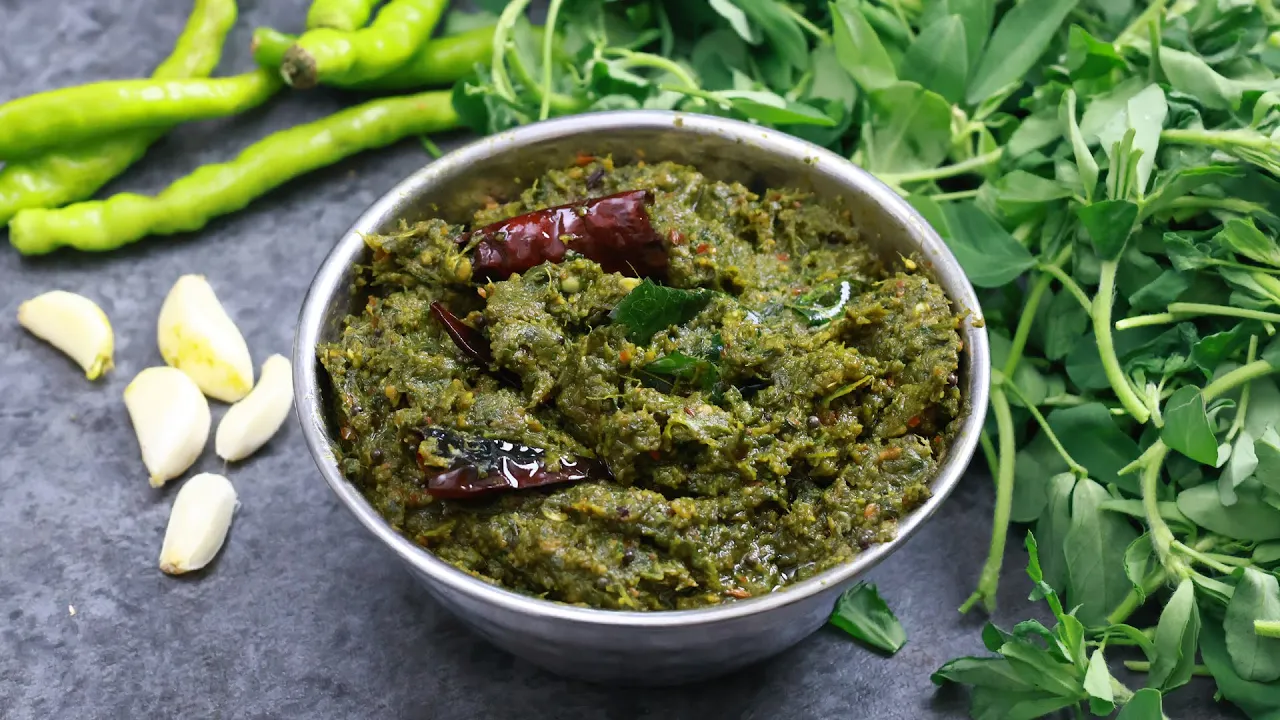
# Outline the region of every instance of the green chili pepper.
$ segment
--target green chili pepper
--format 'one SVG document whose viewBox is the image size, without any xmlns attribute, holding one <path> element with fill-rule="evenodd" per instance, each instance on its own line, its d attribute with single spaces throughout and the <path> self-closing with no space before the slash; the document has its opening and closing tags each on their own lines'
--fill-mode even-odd
<svg viewBox="0 0 1280 720">
<path fill-rule="evenodd" d="M 295 88 L 310 88 L 321 82 L 340 81 L 350 84 L 385 74 L 407 62 L 418 49 L 426 43 L 447 6 L 447 0 L 391 0 L 380 11 L 369 27 L 347 33 L 322 27 L 304 33 L 285 54 L 280 69 L 285 81 Z"/>
<path fill-rule="evenodd" d="M 492 58 L 493 26 L 486 26 L 430 40 L 413 55 L 408 62 L 385 75 L 353 83 L 343 82 L 341 78 L 326 81 L 327 85 L 348 89 L 367 91 L 394 91 L 451 85 L 471 73 L 477 64 L 488 65 Z M 261 67 L 274 69 L 279 67 L 285 52 L 297 40 L 295 36 L 267 28 L 259 28 L 254 31 L 252 49 L 255 60 Z M 542 28 L 534 27 L 534 38 L 540 42 Z"/>
<path fill-rule="evenodd" d="M 365 26 L 379 0 L 314 0 L 308 11 L 306 25 L 307 29 L 326 28 L 349 32 Z"/>
<path fill-rule="evenodd" d="M 0 171 L 0 225 L 6 223 L 20 209 L 36 207 L 56 207 L 88 198 L 101 187 L 143 156 L 148 147 L 164 133 L 165 129 L 148 129 L 128 132 L 24 160 L 7 162 Z M 219 61 L 226 34 L 235 23 L 237 12 L 235 0 L 196 0 L 184 30 L 169 57 L 154 70 L 153 79 L 175 79 L 209 76 Z"/>
<path fill-rule="evenodd" d="M 44 254 L 62 246 L 88 251 L 108 251 L 151 235 L 161 235 L 198 230 L 214 218 L 239 210 L 259 196 L 297 176 L 331 164 L 363 150 L 384 146 L 407 137 L 456 128 L 461 123 L 452 105 L 449 90 L 371 100 L 317 121 L 278 132 L 252 145 L 231 162 L 205 166 L 180 179 L 154 197 L 125 193 L 100 201 L 85 202 L 58 209 L 30 209 L 19 212 L 10 223 L 10 242 L 21 254 Z"/>
<path fill-rule="evenodd" d="M 165 128 L 186 121 L 232 115 L 261 104 L 279 88 L 280 83 L 271 72 L 260 70 L 228 78 L 162 80 L 146 79 L 102 82 L 39 93 L 0 105 L 0 158 L 27 157 L 54 146 L 65 146 L 124 131 L 145 128 Z"/>
</svg>

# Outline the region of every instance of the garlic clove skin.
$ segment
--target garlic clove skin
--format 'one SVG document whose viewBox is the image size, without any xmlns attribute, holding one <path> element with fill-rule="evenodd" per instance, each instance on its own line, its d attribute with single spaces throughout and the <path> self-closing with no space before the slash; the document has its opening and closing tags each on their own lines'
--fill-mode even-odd
<svg viewBox="0 0 1280 720">
<path fill-rule="evenodd" d="M 211 473 L 201 473 L 191 478 L 183 484 L 174 501 L 159 558 L 159 568 L 167 574 L 175 575 L 198 570 L 206 566 L 216 555 L 224 543 L 238 501 L 235 489 L 224 476 Z"/>
<path fill-rule="evenodd" d="M 18 308 L 17 317 L 19 324 L 72 358 L 85 372 L 88 380 L 95 380 L 113 367 L 114 334 L 108 318 L 99 306 L 90 299 L 74 293 L 58 290 L 45 293 L 24 302 Z"/>
<path fill-rule="evenodd" d="M 161 354 L 167 364 L 188 374 L 204 394 L 219 401 L 235 402 L 247 395 L 253 385 L 253 366 L 245 340 L 219 301 L 206 279 L 200 275 L 184 275 L 178 279 L 163 303 L 158 320 L 157 339 Z"/>
<path fill-rule="evenodd" d="M 167 481 L 182 474 L 196 461 L 207 442 L 211 424 L 211 416 L 208 402 L 190 377 L 175 368 L 162 366 L 143 369 L 125 389 L 123 395 L 140 446 L 143 459 L 149 473 L 151 487 L 160 487 Z"/>
<path fill-rule="evenodd" d="M 247 396 L 230 407 L 218 425 L 215 440 L 215 449 L 219 457 L 230 462 L 244 459 L 262 447 L 279 429 L 287 417 L 293 401 L 293 388 L 291 362 L 281 355 L 276 354 L 269 357 L 264 363 L 257 383 Z"/>
</svg>

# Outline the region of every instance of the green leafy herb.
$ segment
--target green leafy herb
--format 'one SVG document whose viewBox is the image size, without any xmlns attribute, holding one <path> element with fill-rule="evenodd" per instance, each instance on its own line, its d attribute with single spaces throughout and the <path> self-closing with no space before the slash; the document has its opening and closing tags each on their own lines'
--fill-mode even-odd
<svg viewBox="0 0 1280 720">
<path fill-rule="evenodd" d="M 1270 593 L 1267 577 L 1280 563 L 1280 391 L 1271 377 L 1280 366 L 1280 246 L 1280 13 L 1273 2 L 1038 0 L 838 0 L 834 2 L 579 0 L 547 30 L 562 41 L 545 53 L 521 15 L 529 0 L 515 0 L 496 24 L 494 63 L 454 87 L 454 107 L 467 124 L 487 134 L 552 116 L 621 108 L 657 108 L 724 115 L 797 135 L 859 164 L 909 201 L 943 238 L 976 288 L 992 348 L 991 416 L 982 450 L 995 476 L 996 507 L 987 560 L 965 607 L 994 607 L 1011 522 L 1032 523 L 1041 546 L 1028 545 L 1035 596 L 1047 601 L 1057 623 L 1021 622 L 1008 632 L 988 625 L 982 639 L 995 658 L 957 658 L 935 673 L 935 681 L 969 684 L 974 718 L 1033 718 L 1062 709 L 1119 713 L 1127 719 L 1160 717 L 1161 694 L 1204 669 L 1194 665 L 1196 640 L 1221 694 L 1253 717 L 1278 720 L 1279 692 L 1266 651 L 1277 621 L 1248 622 Z M 693 318 L 709 297 L 648 283 L 629 296 L 614 313 L 637 343 Z M 641 371 L 646 380 L 718 391 L 718 359 L 701 351 L 665 355 Z M 1111 672 L 1120 654 L 1106 643 L 1135 645 L 1145 654 L 1151 688 L 1131 694 Z M 818 325 L 843 312 L 841 278 L 790 309 Z M 1161 619 L 1152 637 L 1126 623 L 1138 611 Z M 829 390 L 827 402 L 858 388 L 847 383 Z M 1230 653 L 1220 618 L 1229 613 Z"/>
<path fill-rule="evenodd" d="M 906 642 L 906 634 L 896 617 L 879 595 L 875 585 L 864 582 L 860 582 L 842 594 L 829 621 L 862 642 L 891 655 L 897 652 Z"/>
<path fill-rule="evenodd" d="M 666 287 L 645 279 L 625 296 L 613 310 L 611 316 L 613 321 L 627 326 L 631 340 L 637 343 L 647 343 L 653 335 L 670 327 L 683 324 L 691 319 L 706 306 L 712 294 L 707 291 L 692 291 Z"/>
<path fill-rule="evenodd" d="M 1184 386 L 1176 391 L 1167 401 L 1164 413 L 1165 424 L 1161 431 L 1161 437 L 1166 445 L 1201 463 L 1211 465 L 1216 464 L 1218 445 L 1208 419 L 1203 398 L 1199 390 L 1192 386 Z"/>
<path fill-rule="evenodd" d="M 1249 567 L 1243 567 L 1234 573 L 1237 582 L 1226 609 L 1224 628 L 1226 646 L 1236 673 L 1245 680 L 1267 683 L 1280 680 L 1280 638 L 1259 636 L 1255 630 L 1255 621 L 1280 621 L 1280 587 L 1275 576 Z"/>
</svg>

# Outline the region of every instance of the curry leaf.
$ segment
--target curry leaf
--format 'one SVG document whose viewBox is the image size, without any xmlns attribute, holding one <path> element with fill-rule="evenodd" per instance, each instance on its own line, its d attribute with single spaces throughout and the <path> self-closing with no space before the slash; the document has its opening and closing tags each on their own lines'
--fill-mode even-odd
<svg viewBox="0 0 1280 720">
<path fill-rule="evenodd" d="M 1165 425 L 1161 432 L 1161 437 L 1167 446 L 1203 464 L 1212 465 L 1216 463 L 1218 445 L 1206 414 L 1205 403 L 1199 389 L 1191 386 L 1184 386 L 1176 391 L 1166 403 L 1164 413 Z"/>
<path fill-rule="evenodd" d="M 1065 19 L 1075 7 L 1079 0 L 1043 0 L 1039 2 L 1020 2 L 1005 14 L 996 28 L 984 53 L 970 81 L 966 95 L 966 103 L 975 105 L 1029 71 L 1046 50 Z"/>
<path fill-rule="evenodd" d="M 1274 575 L 1246 567 L 1235 571 L 1234 576 L 1237 580 L 1234 592 L 1227 606 L 1224 622 L 1224 629 L 1226 646 L 1237 674 L 1243 679 L 1258 682 L 1270 682 L 1280 679 L 1280 638 L 1262 637 L 1255 632 L 1254 624 L 1255 620 L 1274 621 L 1280 620 L 1280 585 Z"/>
<path fill-rule="evenodd" d="M 857 639 L 891 655 L 897 652 L 906 642 L 906 634 L 895 615 L 879 595 L 875 585 L 864 582 L 860 582 L 842 594 L 831 617 L 832 623 Z"/>
<path fill-rule="evenodd" d="M 645 343 L 655 334 L 672 326 L 683 324 L 692 318 L 705 307 L 711 297 L 711 292 L 704 290 L 692 291 L 662 286 L 645 279 L 622 299 L 612 312 L 613 321 L 627 326 L 632 342 Z"/>
</svg>

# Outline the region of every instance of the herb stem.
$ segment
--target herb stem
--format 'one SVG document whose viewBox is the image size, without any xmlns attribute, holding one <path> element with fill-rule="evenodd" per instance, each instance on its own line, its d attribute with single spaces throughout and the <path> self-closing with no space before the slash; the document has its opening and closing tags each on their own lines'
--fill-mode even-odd
<svg viewBox="0 0 1280 720">
<path fill-rule="evenodd" d="M 989 612 L 994 609 L 1012 506 L 1014 482 L 1015 446 L 1014 427 L 1009 403 L 1003 388 L 999 384 L 991 388 L 990 404 L 997 423 L 998 441 L 998 468 L 996 482 L 996 500 L 989 553 L 981 574 L 977 588 L 959 609 L 963 614 L 980 602 Z"/>
<path fill-rule="evenodd" d="M 1177 541 L 1160 513 L 1158 493 L 1162 467 L 1169 450 L 1162 440 L 1157 440 L 1143 456 L 1143 470 L 1140 482 L 1141 494 L 1145 517 L 1151 535 L 1152 543 L 1161 564 L 1172 577 L 1180 579 L 1188 576 L 1189 570 L 1184 562 L 1173 553 L 1174 545 Z"/>
<path fill-rule="evenodd" d="M 1206 386 L 1202 393 L 1206 402 L 1211 401 L 1237 387 L 1275 372 L 1277 368 L 1273 366 L 1265 359 L 1259 359 L 1242 366 L 1223 375 Z"/>
<path fill-rule="evenodd" d="M 787 2 L 782 2 L 777 5 L 792 18 L 796 24 L 816 38 L 820 43 L 827 43 L 831 41 L 830 34 L 815 24 Z"/>
<path fill-rule="evenodd" d="M 619 49 L 609 53 L 619 57 L 619 64 L 625 68 L 634 67 L 645 67 L 662 70 L 672 75 L 687 88 L 692 89 L 697 89 L 698 83 L 684 68 L 674 61 L 654 54 Z M 687 93 L 689 89 L 678 90 Z"/>
<path fill-rule="evenodd" d="M 1150 22 L 1154 19 L 1162 16 L 1164 12 L 1165 0 L 1158 0 L 1153 2 L 1126 27 L 1117 37 L 1115 43 L 1121 45 L 1126 44 L 1137 36 L 1145 33 Z"/>
<path fill-rule="evenodd" d="M 1028 295 L 1017 325 L 1003 369 L 1005 378 L 1012 384 L 1012 379 L 1023 354 L 1028 337 L 1038 311 L 1038 307 L 1053 278 L 1050 274 L 1042 274 L 1036 281 Z M 1062 249 L 1049 265 L 1061 267 L 1072 255 L 1071 245 Z M 1025 225 L 1019 227 L 1014 233 L 1021 231 L 1026 234 L 1031 233 L 1031 228 Z"/>
<path fill-rule="evenodd" d="M 1119 261 L 1109 260 L 1101 263 L 1099 286 L 1093 301 L 1092 319 L 1095 336 L 1105 373 L 1112 388 L 1125 410 L 1141 424 L 1145 424 L 1150 417 L 1150 411 L 1137 395 L 1119 363 L 1114 346 L 1111 325 L 1111 317 L 1114 299 L 1116 275 Z"/>
<path fill-rule="evenodd" d="M 890 185 L 900 185 L 906 183 L 949 178 L 979 170 L 999 162 L 1004 152 L 1004 148 L 998 148 L 987 153 L 965 160 L 961 162 L 930 169 L 910 172 L 878 175 L 879 179 Z"/>
<path fill-rule="evenodd" d="M 990 473 L 993 478 L 997 477 L 998 464 L 998 460 L 995 447 L 985 428 L 980 434 L 980 444 Z"/>
<path fill-rule="evenodd" d="M 1041 428 L 1044 434 L 1067 465 L 1069 470 L 1078 477 L 1088 477 L 1088 470 L 1074 460 L 1061 443 L 1043 415 L 1034 404 L 1030 402 L 1013 381 L 1011 375 L 1005 375 L 1002 386 L 1018 399 L 1031 414 Z"/>
<path fill-rule="evenodd" d="M 1173 540 L 1171 544 L 1172 549 L 1224 575 L 1229 575 L 1234 569 L 1188 546 L 1177 540 Z"/>
<path fill-rule="evenodd" d="M 512 104 L 518 104 L 518 98 L 508 75 L 505 60 L 508 48 L 508 37 L 511 29 L 530 3 L 531 0 L 512 0 L 504 8 L 494 28 L 494 38 L 491 62 L 491 72 L 494 88 L 498 95 Z"/>
<path fill-rule="evenodd" d="M 1225 439 L 1225 443 L 1231 443 L 1242 428 L 1248 412 L 1252 383 L 1243 386 L 1240 397 L 1237 410 Z M 1246 364 L 1251 363 L 1256 359 L 1258 337 L 1254 334 L 1250 339 L 1246 360 Z"/>
<path fill-rule="evenodd" d="M 542 96 L 538 119 L 545 120 L 550 116 L 551 100 L 553 93 L 553 61 L 556 39 L 555 28 L 563 0 L 550 0 L 547 12 L 544 31 L 542 54 Z"/>
<path fill-rule="evenodd" d="M 1170 313 L 1166 312 L 1144 315 L 1134 316 L 1122 319 L 1115 323 L 1115 329 L 1121 331 L 1148 326 L 1169 324 L 1177 321 L 1177 317 Z"/>
<path fill-rule="evenodd" d="M 977 188 L 971 190 L 967 190 L 935 194 L 930 196 L 934 201 L 939 202 L 955 201 L 974 198 L 978 196 L 980 192 Z"/>
<path fill-rule="evenodd" d="M 1254 620 L 1254 633 L 1261 637 L 1280 638 L 1280 621 Z"/>
<path fill-rule="evenodd" d="M 1167 207 L 1171 209 L 1219 209 L 1242 214 L 1250 214 L 1262 208 L 1259 204 L 1238 198 L 1219 198 L 1200 196 L 1187 195 L 1175 199 L 1169 202 Z"/>
<path fill-rule="evenodd" d="M 1068 291 L 1080 303 L 1087 313 L 1092 313 L 1092 303 L 1088 296 L 1078 283 L 1058 265 L 1049 264 L 1040 266 L 1042 271 L 1051 275 L 1060 282 L 1064 289 Z"/>
<path fill-rule="evenodd" d="M 1244 130 L 1226 130 L 1180 129 L 1174 128 L 1161 131 L 1160 141 L 1174 144 L 1202 145 L 1226 151 L 1240 147 L 1263 151 L 1271 149 L 1273 143 L 1268 137 L 1252 131 Z"/>
<path fill-rule="evenodd" d="M 1131 671 L 1145 673 L 1150 671 L 1150 661 L 1125 660 L 1123 665 Z M 1192 669 L 1192 674 L 1197 676 L 1206 677 L 1211 677 L 1212 675 L 1206 665 L 1194 665 Z"/>
<path fill-rule="evenodd" d="M 1146 598 L 1162 586 L 1166 582 L 1168 575 L 1162 566 L 1150 574 L 1144 581 L 1141 591 L 1137 588 L 1132 588 L 1118 606 L 1107 616 L 1108 625 L 1117 625 L 1123 623 L 1134 612 L 1145 603 Z"/>
</svg>

